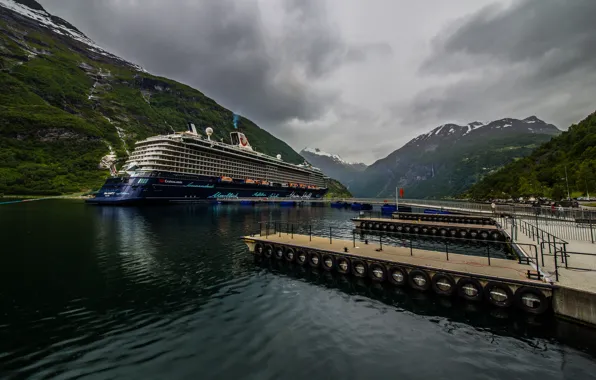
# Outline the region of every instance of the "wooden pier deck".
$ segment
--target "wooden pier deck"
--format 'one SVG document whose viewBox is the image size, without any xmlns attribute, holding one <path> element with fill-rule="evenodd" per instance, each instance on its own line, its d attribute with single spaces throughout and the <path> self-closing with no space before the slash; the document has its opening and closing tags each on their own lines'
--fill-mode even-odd
<svg viewBox="0 0 596 380">
<path fill-rule="evenodd" d="M 425 269 L 443 273 L 447 272 L 456 275 L 477 277 L 488 280 L 529 286 L 551 288 L 551 285 L 541 280 L 527 278 L 527 271 L 533 269 L 528 265 L 512 260 L 489 258 L 483 257 L 455 254 L 412 248 L 383 245 L 379 252 L 379 245 L 372 243 L 367 245 L 359 241 L 355 241 L 349 240 L 331 239 L 315 236 L 281 234 L 283 235 L 253 236 L 246 236 L 242 238 L 247 244 L 252 245 L 252 252 L 256 243 L 291 246 L 297 249 L 328 252 L 343 256 Z M 349 249 L 345 253 L 344 248 Z"/>
</svg>

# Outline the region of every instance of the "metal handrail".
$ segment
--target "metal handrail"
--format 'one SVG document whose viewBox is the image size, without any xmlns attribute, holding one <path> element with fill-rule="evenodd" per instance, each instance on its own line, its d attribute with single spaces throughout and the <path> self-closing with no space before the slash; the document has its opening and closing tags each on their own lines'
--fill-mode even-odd
<svg viewBox="0 0 596 380">
<path fill-rule="evenodd" d="M 282 233 L 289 235 L 293 240 L 294 234 L 301 230 L 295 226 L 301 227 L 304 230 L 308 229 L 309 240 L 312 241 L 313 231 L 311 223 L 292 223 L 280 221 L 261 221 L 256 224 L 258 224 L 258 235 L 263 236 L 267 239 L 269 235 L 277 235 L 281 237 Z M 486 243 L 486 256 L 488 261 L 488 265 L 491 265 L 491 261 L 490 244 L 501 244 L 507 247 L 516 254 L 518 263 L 523 263 L 522 259 L 513 248 L 513 242 L 486 241 L 462 238 L 457 238 L 431 237 L 427 237 L 446 240 L 444 246 L 445 250 L 436 252 L 444 252 L 446 256 L 446 260 L 449 261 L 449 241 L 455 240 L 459 242 L 464 241 L 474 242 L 475 244 L 482 243 Z M 356 229 L 344 227 L 336 227 L 330 226 L 328 236 L 326 233 L 317 235 L 316 231 L 314 236 L 325 237 L 329 237 L 330 244 L 333 244 L 334 231 L 348 231 L 352 235 L 353 247 L 356 247 Z M 391 237 L 395 238 L 398 233 L 392 232 L 387 233 L 380 231 L 374 231 L 374 234 L 378 234 L 379 249 L 383 250 L 383 243 L 390 246 L 391 241 L 383 238 Z M 406 238 L 401 240 L 402 247 L 409 247 L 411 256 L 413 256 L 414 241 L 419 239 Z M 538 252 L 536 245 L 532 244 L 516 243 L 514 245 L 528 246 L 531 253 L 535 253 L 537 270 L 539 269 Z M 358 235 L 374 235 L 366 231 L 359 231 Z M 370 240 L 365 238 L 363 243 L 368 244 Z M 265 227 L 265 234 L 263 234 L 263 224 Z M 401 233 L 404 235 L 415 235 L 413 234 Z M 254 232 L 251 236 L 255 236 Z M 339 236 L 344 238 L 347 236 Z M 285 227 L 285 232 L 282 228 Z"/>
</svg>

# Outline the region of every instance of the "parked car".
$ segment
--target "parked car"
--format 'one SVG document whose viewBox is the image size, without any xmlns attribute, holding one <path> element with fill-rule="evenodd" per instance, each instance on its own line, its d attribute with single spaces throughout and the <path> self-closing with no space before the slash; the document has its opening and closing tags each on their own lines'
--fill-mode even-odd
<svg viewBox="0 0 596 380">
<path fill-rule="evenodd" d="M 561 200 L 561 201 L 557 203 L 557 208 L 560 204 L 560 206 L 565 207 L 571 207 L 575 208 L 579 207 L 579 202 L 576 200 Z"/>
</svg>

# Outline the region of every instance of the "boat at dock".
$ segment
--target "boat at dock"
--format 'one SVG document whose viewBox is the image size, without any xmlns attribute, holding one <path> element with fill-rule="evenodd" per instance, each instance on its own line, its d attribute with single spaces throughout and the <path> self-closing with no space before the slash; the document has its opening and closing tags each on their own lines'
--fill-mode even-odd
<svg viewBox="0 0 596 380">
<path fill-rule="evenodd" d="M 205 128 L 206 137 L 199 135 L 194 124 L 189 123 L 187 131 L 151 137 L 137 142 L 134 150 L 121 170 L 108 179 L 94 197 L 86 200 L 87 203 L 113 205 L 137 203 L 180 202 L 245 198 L 277 198 L 293 200 L 322 198 L 327 192 L 326 178 L 321 170 L 310 165 L 306 161 L 302 164 L 294 164 L 283 161 L 281 155 L 273 157 L 254 150 L 243 133 L 236 131 L 230 133 L 231 144 L 211 140 L 213 128 Z"/>
</svg>

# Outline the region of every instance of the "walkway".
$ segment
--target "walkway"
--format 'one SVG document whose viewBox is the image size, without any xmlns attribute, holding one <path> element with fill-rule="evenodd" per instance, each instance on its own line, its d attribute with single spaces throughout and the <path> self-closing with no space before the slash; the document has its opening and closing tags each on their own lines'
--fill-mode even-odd
<svg viewBox="0 0 596 380">
<path fill-rule="evenodd" d="M 565 268 L 565 264 L 560 256 L 559 252 L 557 252 L 557 267 L 559 275 L 558 281 L 558 285 L 583 291 L 592 293 L 596 293 L 596 256 L 576 254 L 572 252 L 585 253 L 596 253 L 596 245 L 589 242 L 570 240 L 567 245 L 567 251 L 569 256 L 567 259 L 567 266 L 580 269 Z M 553 246 L 545 243 L 542 248 L 544 264 L 540 256 L 539 267 L 551 282 L 555 282 L 555 259 Z M 532 238 L 524 233 L 522 229 L 518 228 L 515 242 L 521 243 L 520 247 L 534 262 L 535 252 L 528 252 L 528 246 L 523 244 L 532 244 L 536 245 L 539 251 L 539 257 L 541 248 L 539 237 Z"/>
</svg>

